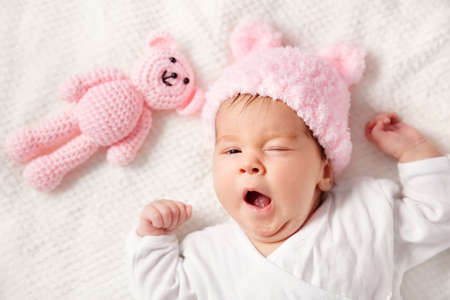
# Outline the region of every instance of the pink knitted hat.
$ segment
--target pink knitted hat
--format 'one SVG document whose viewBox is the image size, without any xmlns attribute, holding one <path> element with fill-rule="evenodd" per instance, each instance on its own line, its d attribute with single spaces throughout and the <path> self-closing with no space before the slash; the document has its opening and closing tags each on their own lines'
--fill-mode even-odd
<svg viewBox="0 0 450 300">
<path fill-rule="evenodd" d="M 214 128 L 216 114 L 220 106 L 225 100 L 238 94 L 248 93 L 254 95 L 266 96 L 283 101 L 301 117 L 325 150 L 325 154 L 332 164 L 336 178 L 350 162 L 352 147 L 348 118 L 350 106 L 350 97 L 349 86 L 359 81 L 362 75 L 365 65 L 364 61 L 365 51 L 349 44 L 337 44 L 322 50 L 315 54 L 303 51 L 295 47 L 283 47 L 281 41 L 281 34 L 269 25 L 258 20 L 248 18 L 241 21 L 235 28 L 231 34 L 230 41 L 230 47 L 235 62 L 224 70 L 222 74 L 206 93 L 206 102 L 203 108 L 202 117 Z"/>
</svg>

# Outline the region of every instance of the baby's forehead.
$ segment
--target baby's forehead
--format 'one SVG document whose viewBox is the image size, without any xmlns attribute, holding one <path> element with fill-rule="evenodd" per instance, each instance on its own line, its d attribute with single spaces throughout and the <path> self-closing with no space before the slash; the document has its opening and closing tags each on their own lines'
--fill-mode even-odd
<svg viewBox="0 0 450 300">
<path fill-rule="evenodd" d="M 243 126 L 250 126 L 254 129 L 259 129 L 260 135 L 275 136 L 292 137 L 305 136 L 303 135 L 311 136 L 311 131 L 305 124 L 302 118 L 293 110 L 283 102 L 269 98 L 269 100 L 265 99 L 259 99 L 250 102 L 240 101 L 233 102 L 228 100 L 221 105 L 216 116 L 215 125 L 215 134 L 225 134 L 232 131 L 239 132 Z"/>
<path fill-rule="evenodd" d="M 308 127 L 302 128 L 298 126 L 281 126 L 272 122 L 268 122 L 266 123 L 255 123 L 251 124 L 252 131 L 260 135 L 270 137 L 278 137 L 294 138 L 306 135 L 308 135 Z M 232 132 L 238 134 L 244 131 L 244 129 L 249 129 L 244 127 L 238 122 L 231 122 L 225 118 L 223 119 L 219 119 L 216 121 L 215 132 L 221 134 L 228 134 Z"/>
</svg>

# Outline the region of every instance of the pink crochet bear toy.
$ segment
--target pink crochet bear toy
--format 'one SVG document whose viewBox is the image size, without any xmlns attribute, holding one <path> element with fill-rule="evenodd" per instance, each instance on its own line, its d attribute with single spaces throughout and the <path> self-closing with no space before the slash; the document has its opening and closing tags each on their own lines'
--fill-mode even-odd
<svg viewBox="0 0 450 300">
<path fill-rule="evenodd" d="M 187 60 L 176 50 L 174 41 L 168 33 L 156 32 L 149 38 L 145 55 L 138 61 L 129 76 L 116 69 L 102 69 L 85 75 L 75 76 L 62 85 L 61 95 L 64 100 L 75 103 L 71 110 L 65 112 L 51 120 L 21 130 L 8 138 L 6 146 L 8 152 L 15 160 L 28 163 L 23 173 L 25 180 L 39 190 L 50 191 L 60 183 L 65 174 L 87 160 L 101 147 L 107 147 L 107 160 L 124 166 L 132 161 L 149 131 L 152 121 L 152 110 L 163 110 L 176 109 L 182 115 L 193 114 L 201 110 L 204 100 L 203 92 L 195 88 L 194 73 Z"/>
</svg>

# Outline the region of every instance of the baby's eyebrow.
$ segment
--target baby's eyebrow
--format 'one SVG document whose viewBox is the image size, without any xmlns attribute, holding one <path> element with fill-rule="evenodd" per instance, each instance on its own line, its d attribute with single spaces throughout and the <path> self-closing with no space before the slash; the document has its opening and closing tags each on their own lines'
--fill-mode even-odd
<svg viewBox="0 0 450 300">
<path fill-rule="evenodd" d="M 291 133 L 269 132 L 268 132 L 265 137 L 266 140 L 269 140 L 277 138 L 285 138 L 291 140 L 295 140 L 301 136 L 303 134 Z M 216 139 L 216 144 L 224 140 L 237 140 L 240 138 L 234 135 L 223 135 Z"/>
<path fill-rule="evenodd" d="M 303 135 L 304 134 L 293 132 L 276 132 L 278 131 L 270 132 L 270 131 L 266 133 L 266 137 L 269 141 L 269 139 L 280 138 L 285 138 L 294 140 Z"/>
<path fill-rule="evenodd" d="M 233 135 L 224 135 L 220 136 L 217 140 L 216 138 L 216 144 L 220 142 L 222 140 L 232 140 L 237 139 L 237 137 Z"/>
</svg>

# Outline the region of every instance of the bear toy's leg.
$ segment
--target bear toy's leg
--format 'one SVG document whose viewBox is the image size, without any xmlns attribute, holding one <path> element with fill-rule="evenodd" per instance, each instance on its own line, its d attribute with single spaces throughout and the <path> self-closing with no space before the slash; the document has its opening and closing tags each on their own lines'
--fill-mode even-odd
<svg viewBox="0 0 450 300">
<path fill-rule="evenodd" d="M 23 175 L 26 181 L 38 190 L 47 191 L 53 190 L 61 181 L 67 172 L 68 172 L 89 159 L 98 149 L 99 147 L 92 139 L 85 135 L 81 134 L 50 154 L 39 157 L 28 164 L 24 170 Z"/>
<path fill-rule="evenodd" d="M 65 112 L 52 119 L 42 122 L 30 127 L 24 128 L 9 137 L 6 142 L 6 148 L 9 155 L 17 161 L 24 162 L 31 160 L 46 150 L 56 147 L 79 133 L 77 121 L 72 112 Z"/>
</svg>

